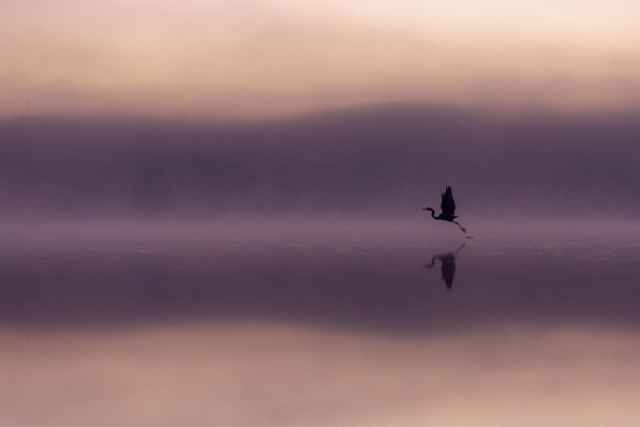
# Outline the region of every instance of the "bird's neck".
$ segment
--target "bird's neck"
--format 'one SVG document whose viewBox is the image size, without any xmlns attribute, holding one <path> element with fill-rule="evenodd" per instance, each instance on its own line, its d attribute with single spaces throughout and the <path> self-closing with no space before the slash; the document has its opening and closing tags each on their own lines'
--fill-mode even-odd
<svg viewBox="0 0 640 427">
<path fill-rule="evenodd" d="M 433 219 L 438 219 L 435 214 L 435 210 L 432 208 L 426 208 L 426 210 L 430 211 L 431 215 Z"/>
</svg>

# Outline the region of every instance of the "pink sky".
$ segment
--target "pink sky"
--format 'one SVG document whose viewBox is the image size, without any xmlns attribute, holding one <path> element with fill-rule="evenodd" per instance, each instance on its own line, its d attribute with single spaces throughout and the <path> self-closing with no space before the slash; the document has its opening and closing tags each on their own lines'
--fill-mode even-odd
<svg viewBox="0 0 640 427">
<path fill-rule="evenodd" d="M 0 6 L 0 47 L 4 55 L 0 72 L 0 117 L 29 114 L 76 115 L 127 114 L 172 117 L 256 117 L 299 114 L 312 111 L 388 102 L 417 102 L 501 109 L 524 108 L 582 111 L 626 110 L 640 104 L 640 4 L 628 1 L 558 0 L 550 3 L 531 0 L 457 0 L 449 1 L 403 0 L 361 0 L 349 2 L 333 0 L 4 0 Z"/>
</svg>

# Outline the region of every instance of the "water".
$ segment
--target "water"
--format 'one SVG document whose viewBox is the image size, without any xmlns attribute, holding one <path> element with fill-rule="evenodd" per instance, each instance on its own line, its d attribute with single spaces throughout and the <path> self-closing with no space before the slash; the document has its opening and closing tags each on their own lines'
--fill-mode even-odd
<svg viewBox="0 0 640 427">
<path fill-rule="evenodd" d="M 632 221 L 540 220 L 479 221 L 467 224 L 474 238 L 466 239 L 453 225 L 396 218 L 334 218 L 196 221 L 106 221 L 8 222 L 1 225 L 0 262 L 1 366 L 5 374 L 0 390 L 0 425 L 509 425 L 637 425 L 636 403 L 640 385 L 638 330 L 640 294 L 640 223 Z"/>
</svg>

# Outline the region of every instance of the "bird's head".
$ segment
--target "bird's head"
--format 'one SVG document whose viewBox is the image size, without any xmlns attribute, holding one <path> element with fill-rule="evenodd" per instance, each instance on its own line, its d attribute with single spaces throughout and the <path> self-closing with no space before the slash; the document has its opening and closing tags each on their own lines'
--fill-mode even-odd
<svg viewBox="0 0 640 427">
<path fill-rule="evenodd" d="M 427 211 L 435 212 L 435 210 L 433 208 L 429 207 L 426 207 L 422 208 L 422 210 Z"/>
</svg>

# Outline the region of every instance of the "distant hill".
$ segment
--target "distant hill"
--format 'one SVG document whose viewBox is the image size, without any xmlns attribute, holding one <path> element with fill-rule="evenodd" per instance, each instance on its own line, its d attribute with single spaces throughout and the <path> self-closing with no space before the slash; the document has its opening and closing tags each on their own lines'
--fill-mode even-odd
<svg viewBox="0 0 640 427">
<path fill-rule="evenodd" d="M 639 115 L 597 116 L 528 114 L 511 116 L 422 106 L 381 106 L 312 115 L 294 119 L 244 123 L 216 123 L 126 119 L 57 119 L 49 118 L 7 119 L 0 122 L 0 211 L 5 213 L 78 215 L 127 214 L 157 215 L 304 212 L 412 213 L 426 202 L 437 203 L 438 193 L 445 184 L 453 185 L 461 209 L 479 214 L 523 213 L 530 210 L 541 214 L 578 213 L 599 210 L 607 214 L 635 216 L 640 204 L 640 128 Z"/>
</svg>

